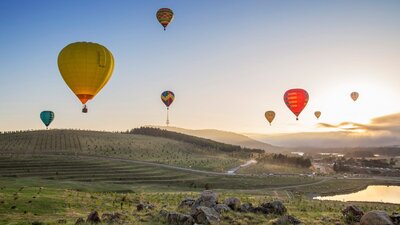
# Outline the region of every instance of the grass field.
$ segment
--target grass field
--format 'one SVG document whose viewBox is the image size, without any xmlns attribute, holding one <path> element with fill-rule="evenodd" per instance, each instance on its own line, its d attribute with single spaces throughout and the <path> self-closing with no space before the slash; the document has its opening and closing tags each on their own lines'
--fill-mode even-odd
<svg viewBox="0 0 400 225">
<path fill-rule="evenodd" d="M 180 211 L 177 207 L 184 198 L 191 197 L 196 198 L 200 192 L 188 191 L 171 191 L 164 192 L 139 189 L 125 193 L 118 193 L 106 191 L 112 186 L 106 187 L 100 192 L 94 190 L 101 187 L 101 183 L 92 183 L 86 186 L 85 192 L 75 190 L 83 184 L 79 182 L 70 182 L 66 183 L 58 180 L 46 181 L 36 178 L 0 178 L 0 224 L 31 224 L 35 222 L 45 224 L 74 224 L 78 217 L 85 218 L 90 211 L 97 210 L 100 214 L 118 212 L 124 215 L 126 224 L 146 225 L 153 224 L 166 224 L 158 215 L 159 210 L 164 209 L 170 211 Z M 251 194 L 236 192 L 220 192 L 220 200 L 233 196 L 237 197 L 243 202 L 250 202 L 257 206 L 262 202 L 277 199 L 282 200 L 288 209 L 288 213 L 303 221 L 306 225 L 319 224 L 330 225 L 337 221 L 343 222 L 340 211 L 347 203 L 310 200 L 300 195 L 296 195 L 289 197 L 282 191 L 278 191 L 276 195 L 262 194 Z M 223 214 L 221 224 L 225 225 L 232 224 L 250 225 L 255 224 L 271 224 L 276 217 L 250 213 L 231 212 Z M 398 205 L 374 203 L 356 203 L 364 210 L 380 209 L 390 212 L 400 210 Z M 139 212 L 136 209 L 136 204 L 147 201 L 155 205 L 156 210 Z"/>
</svg>

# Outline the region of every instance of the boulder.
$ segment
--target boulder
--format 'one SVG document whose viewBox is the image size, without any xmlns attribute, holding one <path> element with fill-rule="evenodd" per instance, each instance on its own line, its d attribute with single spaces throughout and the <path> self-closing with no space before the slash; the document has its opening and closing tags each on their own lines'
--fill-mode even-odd
<svg viewBox="0 0 400 225">
<path fill-rule="evenodd" d="M 281 201 L 272 201 L 274 202 L 269 202 L 263 203 L 262 202 L 261 207 L 265 209 L 264 212 L 264 214 L 271 214 L 282 215 L 286 213 L 287 211 L 286 207 L 284 205 Z"/>
<path fill-rule="evenodd" d="M 166 216 L 167 224 L 172 225 L 193 225 L 195 222 L 192 216 L 175 212 L 168 212 Z"/>
<path fill-rule="evenodd" d="M 218 203 L 218 194 L 214 192 L 211 190 L 206 190 L 202 192 L 200 196 L 193 204 L 191 210 L 191 214 L 193 214 L 195 213 L 197 208 L 201 206 L 212 208 L 214 208 Z"/>
<path fill-rule="evenodd" d="M 137 211 L 148 210 L 152 210 L 156 207 L 154 205 L 147 203 L 140 203 L 135 207 L 137 207 Z"/>
<path fill-rule="evenodd" d="M 213 208 L 211 208 L 203 206 L 200 206 L 196 208 L 194 213 L 192 215 L 195 220 L 196 223 L 207 225 L 211 225 L 218 224 L 220 221 L 220 216 L 218 212 Z"/>
<path fill-rule="evenodd" d="M 94 212 L 91 212 L 88 216 L 86 220 L 87 223 L 100 223 L 101 221 L 99 215 L 97 211 L 92 211 Z"/>
<path fill-rule="evenodd" d="M 239 210 L 241 205 L 241 201 L 237 198 L 229 198 L 225 200 L 224 203 L 225 204 L 231 208 L 231 209 L 235 211 Z"/>
<path fill-rule="evenodd" d="M 249 212 L 253 212 L 254 208 L 251 203 L 245 203 L 241 205 L 239 211 L 242 212 L 248 213 Z"/>
<path fill-rule="evenodd" d="M 302 222 L 296 218 L 292 216 L 288 215 L 283 215 L 285 216 L 282 216 L 275 221 L 274 220 L 273 225 L 287 225 L 291 224 L 295 225 L 303 223 Z"/>
<path fill-rule="evenodd" d="M 85 224 L 83 223 L 85 223 L 84 219 L 80 217 L 80 218 L 77 219 L 75 223 L 75 225 Z"/>
<path fill-rule="evenodd" d="M 101 218 L 103 222 L 111 224 L 120 224 L 124 222 L 122 221 L 124 216 L 122 214 L 118 213 L 106 213 L 102 214 Z"/>
<path fill-rule="evenodd" d="M 361 218 L 364 214 L 364 212 L 359 208 L 355 205 L 348 205 L 347 207 L 342 210 L 343 218 L 344 216 L 345 221 L 352 222 L 360 222 Z"/>
<path fill-rule="evenodd" d="M 225 204 L 217 204 L 214 208 L 218 213 L 222 213 L 227 212 L 232 210 L 230 207 Z"/>
<path fill-rule="evenodd" d="M 192 207 L 196 200 L 194 199 L 188 198 L 186 199 L 185 199 L 180 203 L 179 208 Z"/>
<path fill-rule="evenodd" d="M 394 212 L 390 217 L 392 221 L 395 225 L 400 225 L 400 214 Z"/>
<path fill-rule="evenodd" d="M 372 211 L 368 212 L 364 215 L 362 217 L 360 221 L 360 225 L 394 225 L 394 224 L 391 220 L 391 219 L 386 212 L 382 211 L 379 211 L 375 210 L 377 211 Z"/>
</svg>

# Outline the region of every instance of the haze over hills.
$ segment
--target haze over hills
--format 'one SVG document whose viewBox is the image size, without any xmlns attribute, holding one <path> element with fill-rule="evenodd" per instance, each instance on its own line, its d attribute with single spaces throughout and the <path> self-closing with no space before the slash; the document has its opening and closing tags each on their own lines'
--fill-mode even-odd
<svg viewBox="0 0 400 225">
<path fill-rule="evenodd" d="M 200 129 L 198 130 L 181 128 L 177 127 L 157 126 L 149 126 L 151 127 L 155 127 L 166 130 L 185 134 L 203 138 L 209 139 L 220 142 L 234 145 L 238 145 L 242 147 L 252 148 L 256 149 L 260 149 L 271 152 L 278 152 L 282 150 L 282 149 L 276 146 L 253 139 L 245 135 L 237 133 L 232 132 L 213 129 Z"/>
</svg>

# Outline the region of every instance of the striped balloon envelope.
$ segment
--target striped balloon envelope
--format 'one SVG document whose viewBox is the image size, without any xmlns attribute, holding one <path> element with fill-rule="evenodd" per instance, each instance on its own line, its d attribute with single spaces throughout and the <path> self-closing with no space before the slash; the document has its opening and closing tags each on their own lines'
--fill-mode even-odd
<svg viewBox="0 0 400 225">
<path fill-rule="evenodd" d="M 296 115 L 296 120 L 298 120 L 298 117 L 307 104 L 309 100 L 309 96 L 307 92 L 303 89 L 298 88 L 296 89 L 291 89 L 285 92 L 284 97 L 284 101 L 289 109 Z"/>
<path fill-rule="evenodd" d="M 168 8 L 162 8 L 158 10 L 156 14 L 157 19 L 159 22 L 164 28 L 165 31 L 166 29 L 166 28 L 172 20 L 174 16 L 174 14 L 172 10 Z"/>
</svg>

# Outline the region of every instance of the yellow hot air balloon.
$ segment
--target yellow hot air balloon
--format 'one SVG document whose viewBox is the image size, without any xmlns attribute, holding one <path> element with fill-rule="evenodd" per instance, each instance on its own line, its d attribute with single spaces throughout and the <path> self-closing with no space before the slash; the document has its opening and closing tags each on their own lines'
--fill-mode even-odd
<svg viewBox="0 0 400 225">
<path fill-rule="evenodd" d="M 321 115 L 321 112 L 319 111 L 315 111 L 314 114 L 315 115 L 318 120 Z"/>
<path fill-rule="evenodd" d="M 352 92 L 351 95 L 351 99 L 352 97 L 353 101 L 356 101 L 358 99 L 359 95 L 359 93 L 357 92 Z"/>
<path fill-rule="evenodd" d="M 96 43 L 84 42 L 77 42 L 68 45 L 61 50 L 58 57 L 58 67 L 63 79 L 69 87 L 84 105 L 82 112 L 87 113 L 86 103 L 95 97 L 98 92 L 104 87 L 111 77 L 114 67 L 114 59 L 112 53 L 105 47 Z"/>
<path fill-rule="evenodd" d="M 268 111 L 266 112 L 265 113 L 265 118 L 267 119 L 270 124 L 270 126 L 275 117 L 275 112 L 273 111 Z"/>
</svg>

